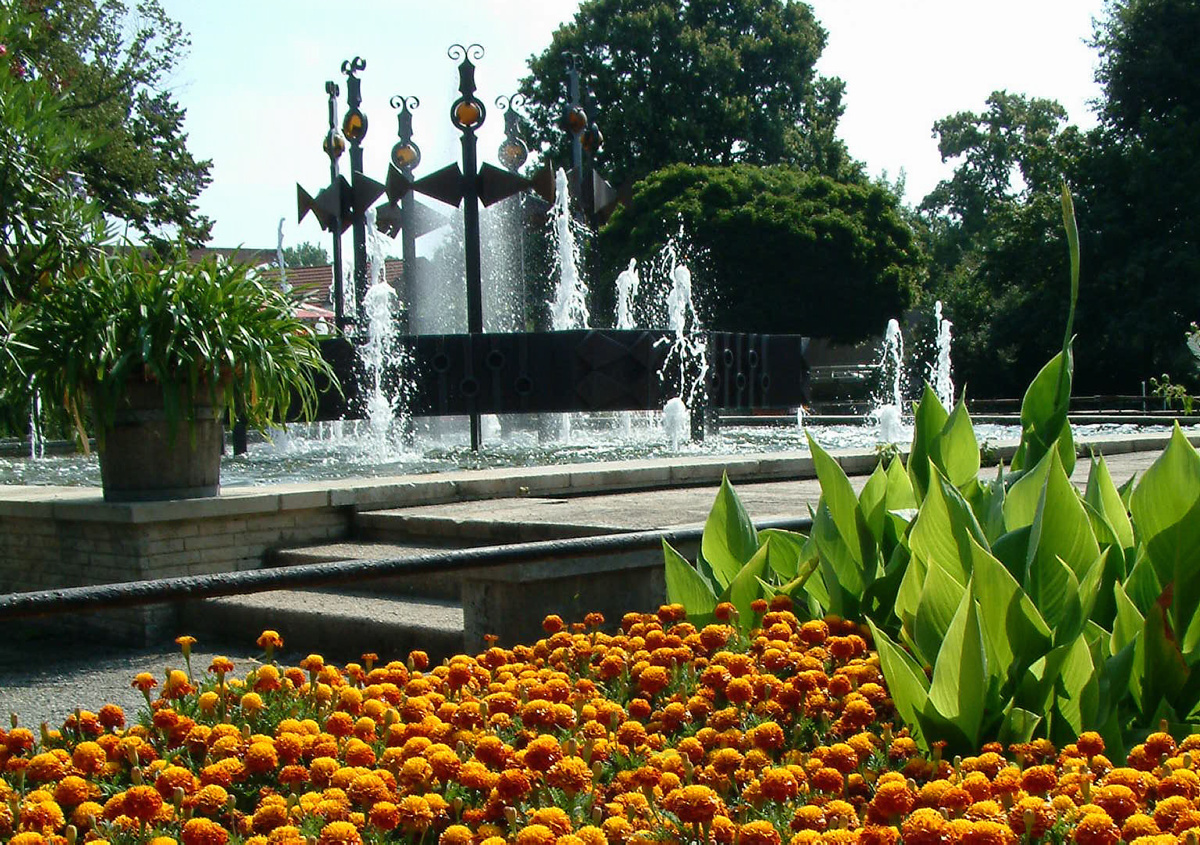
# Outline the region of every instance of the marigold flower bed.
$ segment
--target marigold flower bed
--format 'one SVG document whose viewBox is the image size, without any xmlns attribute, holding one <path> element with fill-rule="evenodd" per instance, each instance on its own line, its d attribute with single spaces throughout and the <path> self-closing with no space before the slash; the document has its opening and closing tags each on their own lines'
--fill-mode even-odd
<svg viewBox="0 0 1200 845">
<path fill-rule="evenodd" d="M 893 712 L 877 660 L 859 626 L 836 619 L 802 622 L 779 600 L 763 607 L 749 638 L 724 623 L 695 629 L 677 604 L 623 618 L 618 634 L 603 633 L 598 613 L 569 628 L 557 617 L 546 618 L 547 637 L 536 644 L 457 657 L 431 669 L 423 652 L 381 666 L 375 654 L 339 668 L 312 654 L 295 667 L 281 668 L 271 658 L 282 643 L 274 632 L 263 633 L 264 664 L 236 679 L 231 661 L 217 657 L 202 677 L 190 672 L 191 637 L 180 638 L 186 668 L 133 679 L 149 705 L 132 725 L 118 706 L 78 712 L 58 730 L 0 729 L 0 832 L 11 843 L 98 841 L 191 845 L 378 842 L 590 845 L 642 842 L 711 842 L 746 845 L 1014 845 L 1020 843 L 1195 845 L 1200 831 L 1200 781 L 1194 759 L 1200 735 L 1178 744 L 1166 733 L 1154 733 L 1119 765 L 1105 757 L 1102 738 L 1088 733 L 1061 750 L 1042 740 L 1014 747 L 984 746 L 978 755 L 954 761 L 921 756 L 913 739 L 892 727 Z"/>
</svg>

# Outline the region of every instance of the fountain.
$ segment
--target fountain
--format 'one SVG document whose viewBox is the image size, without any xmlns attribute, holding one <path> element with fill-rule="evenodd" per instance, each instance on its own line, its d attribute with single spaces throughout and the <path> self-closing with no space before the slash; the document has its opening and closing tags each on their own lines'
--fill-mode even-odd
<svg viewBox="0 0 1200 845">
<path fill-rule="evenodd" d="M 951 331 L 952 323 L 942 317 L 942 302 L 938 299 L 935 304 L 935 315 L 936 337 L 935 342 L 936 356 L 929 372 L 929 380 L 942 405 L 950 410 L 954 404 L 954 387 L 951 375 L 951 364 L 950 355 L 952 338 Z"/>
<path fill-rule="evenodd" d="M 882 444 L 897 444 L 903 439 L 902 422 L 902 391 L 904 350 L 903 339 L 898 320 L 890 319 L 886 328 L 879 365 L 886 391 L 881 403 L 873 412 L 878 428 L 878 442 Z"/>
</svg>

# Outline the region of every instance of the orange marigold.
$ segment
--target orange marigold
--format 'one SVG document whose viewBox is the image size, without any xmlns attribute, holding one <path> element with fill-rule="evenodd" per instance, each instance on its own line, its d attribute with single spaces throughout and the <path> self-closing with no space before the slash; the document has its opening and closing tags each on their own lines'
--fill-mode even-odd
<svg viewBox="0 0 1200 845">
<path fill-rule="evenodd" d="M 938 811 L 931 808 L 919 808 L 909 815 L 901 825 L 901 834 L 905 845 L 947 845 L 952 841 L 953 831 L 950 823 Z"/>
<path fill-rule="evenodd" d="M 708 824 L 721 808 L 721 799 L 713 789 L 702 785 L 690 785 L 679 789 L 672 790 L 665 801 L 667 808 L 687 824 Z"/>
<path fill-rule="evenodd" d="M 182 845 L 225 845 L 229 838 L 229 831 L 219 824 L 206 818 L 194 818 L 187 821 L 183 826 L 180 837 Z"/>
<path fill-rule="evenodd" d="M 1073 841 L 1081 845 L 1114 845 L 1121 840 L 1121 831 L 1108 815 L 1101 813 L 1087 814 L 1078 821 L 1072 834 Z"/>
<path fill-rule="evenodd" d="M 757 820 L 738 826 L 738 845 L 781 845 L 781 837 L 779 833 L 769 821 L 763 820 Z"/>
<path fill-rule="evenodd" d="M 333 821 L 326 824 L 321 830 L 317 842 L 321 845 L 360 845 L 363 841 L 357 827 L 350 821 Z"/>
<path fill-rule="evenodd" d="M 971 821 L 960 836 L 958 845 L 1015 845 L 1017 838 L 1007 825 L 990 820 Z"/>
<path fill-rule="evenodd" d="M 517 845 L 554 845 L 557 838 L 556 834 L 547 826 L 538 824 L 524 826 L 517 834 L 515 841 Z"/>
</svg>

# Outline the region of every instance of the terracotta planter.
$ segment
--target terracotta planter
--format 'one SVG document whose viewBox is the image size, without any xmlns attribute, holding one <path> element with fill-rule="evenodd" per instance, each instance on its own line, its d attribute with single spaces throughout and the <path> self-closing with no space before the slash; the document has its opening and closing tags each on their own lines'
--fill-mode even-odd
<svg viewBox="0 0 1200 845">
<path fill-rule="evenodd" d="M 114 424 L 105 431 L 104 447 L 99 454 L 104 501 L 121 502 L 210 497 L 220 494 L 220 462 L 223 430 L 220 409 L 211 404 L 207 395 L 197 397 L 194 423 L 179 419 L 172 424 L 166 418 L 161 386 L 156 383 L 132 382 L 127 390 L 125 403 L 116 412 Z"/>
</svg>

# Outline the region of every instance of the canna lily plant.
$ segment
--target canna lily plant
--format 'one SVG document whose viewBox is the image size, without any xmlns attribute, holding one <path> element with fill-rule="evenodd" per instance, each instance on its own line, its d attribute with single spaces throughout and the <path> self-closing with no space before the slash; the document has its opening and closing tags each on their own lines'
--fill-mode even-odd
<svg viewBox="0 0 1200 845">
<path fill-rule="evenodd" d="M 735 600 L 739 608 L 754 598 L 784 593 L 815 619 L 831 613 L 869 625 L 896 709 L 920 744 L 968 754 L 988 741 L 1024 742 L 1037 735 L 1064 742 L 1084 731 L 1097 731 L 1116 754 L 1164 722 L 1181 733 L 1200 720 L 1200 455 L 1177 426 L 1166 449 L 1139 481 L 1116 486 L 1102 457 L 1092 459 L 1086 489 L 1081 493 L 1070 481 L 1077 454 L 1067 420 L 1072 371 L 1071 331 L 1078 290 L 1078 241 L 1070 195 L 1063 191 L 1063 208 L 1071 259 L 1071 301 L 1063 348 L 1036 376 L 1021 404 L 1022 437 L 1007 474 L 1002 465 L 993 480 L 980 478 L 980 450 L 963 401 L 948 412 L 928 385 L 915 410 L 914 438 L 905 463 L 898 456 L 877 467 L 857 496 L 841 465 L 810 438 L 810 448 L 822 492 L 808 536 L 758 539 L 732 488 L 724 482 L 706 528 L 697 569 L 668 549 L 668 598 L 709 613 L 719 599 Z M 738 624 L 749 629 L 755 618 L 742 612 Z"/>
</svg>

